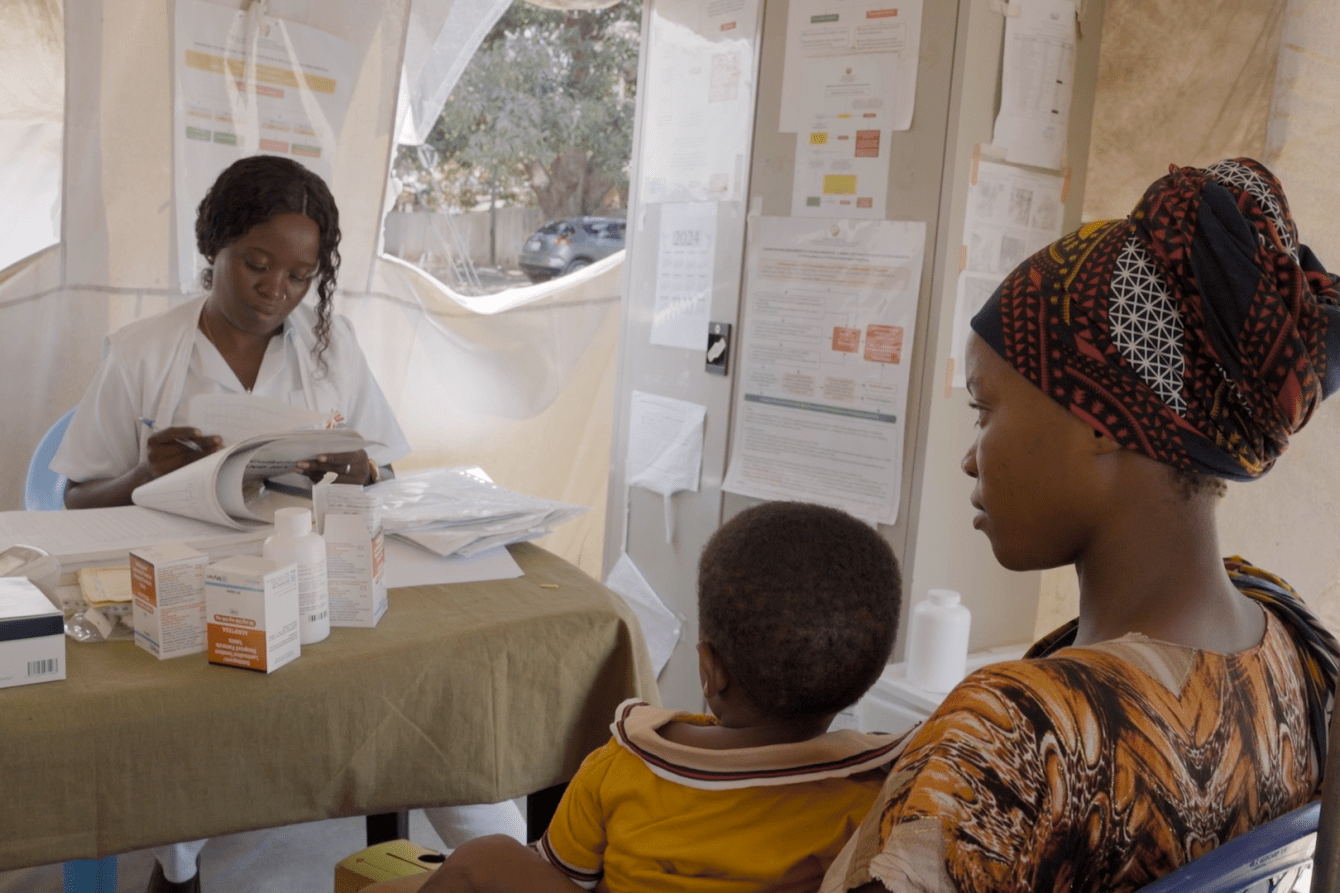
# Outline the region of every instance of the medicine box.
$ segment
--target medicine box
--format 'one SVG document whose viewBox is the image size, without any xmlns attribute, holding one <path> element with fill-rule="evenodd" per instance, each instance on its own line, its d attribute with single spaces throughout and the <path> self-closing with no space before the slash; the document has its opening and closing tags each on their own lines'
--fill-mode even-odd
<svg viewBox="0 0 1340 893">
<path fill-rule="evenodd" d="M 205 576 L 208 658 L 210 663 L 233 666 L 269 673 L 297 658 L 300 653 L 297 565 L 291 564 L 281 566 L 270 560 L 256 556 L 235 556 L 220 560 L 207 568 Z"/>
<path fill-rule="evenodd" d="M 208 556 L 184 544 L 172 543 L 151 547 L 139 548 L 129 552 L 129 568 L 136 644 L 161 660 L 205 651 L 206 644 L 204 574 Z"/>
<path fill-rule="evenodd" d="M 374 496 L 355 485 L 325 484 L 314 487 L 314 500 L 322 525 L 322 535 L 326 543 L 330 621 L 331 627 L 375 627 L 387 609 L 388 602 L 385 578 L 384 536 L 379 507 Z"/>
<path fill-rule="evenodd" d="M 0 577 L 0 688 L 43 682 L 66 679 L 64 622 L 62 613 L 37 586 L 25 577 Z"/>
<path fill-rule="evenodd" d="M 372 846 L 353 854 L 337 864 L 335 871 L 334 893 L 355 893 L 375 883 L 401 877 L 425 873 L 436 869 L 445 859 L 442 855 L 406 840 L 394 840 Z"/>
</svg>

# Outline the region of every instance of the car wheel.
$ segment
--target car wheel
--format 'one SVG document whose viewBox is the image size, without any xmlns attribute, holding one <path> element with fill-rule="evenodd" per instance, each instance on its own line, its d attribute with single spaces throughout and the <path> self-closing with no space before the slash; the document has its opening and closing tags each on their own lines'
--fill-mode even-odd
<svg viewBox="0 0 1340 893">
<path fill-rule="evenodd" d="M 590 265 L 591 261 L 585 258 L 575 258 L 567 263 L 562 272 L 563 276 Z"/>
</svg>

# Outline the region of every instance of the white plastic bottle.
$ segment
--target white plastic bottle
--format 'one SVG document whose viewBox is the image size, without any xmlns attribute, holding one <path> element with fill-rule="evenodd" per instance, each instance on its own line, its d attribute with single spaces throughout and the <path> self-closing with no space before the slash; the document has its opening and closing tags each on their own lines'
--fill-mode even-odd
<svg viewBox="0 0 1340 893">
<path fill-rule="evenodd" d="M 330 620 L 325 542 L 320 535 L 312 531 L 312 516 L 309 509 L 302 507 L 279 508 L 274 515 L 275 533 L 266 540 L 263 547 L 263 556 L 281 565 L 296 564 L 298 568 L 299 588 L 299 630 L 300 644 L 304 646 L 324 640 L 330 634 Z"/>
<path fill-rule="evenodd" d="M 906 652 L 907 678 L 911 684 L 930 692 L 944 693 L 949 691 L 965 676 L 971 618 L 969 610 L 960 603 L 960 593 L 946 589 L 930 589 L 927 599 L 916 604 L 911 611 Z"/>
</svg>

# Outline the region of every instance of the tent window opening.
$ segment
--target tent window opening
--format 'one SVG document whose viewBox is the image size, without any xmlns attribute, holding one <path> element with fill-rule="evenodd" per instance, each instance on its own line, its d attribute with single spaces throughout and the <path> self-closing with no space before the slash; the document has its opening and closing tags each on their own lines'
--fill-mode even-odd
<svg viewBox="0 0 1340 893">
<path fill-rule="evenodd" d="M 384 252 L 416 265 L 460 296 L 491 294 L 566 276 L 623 250 L 641 22 L 641 0 L 619 0 L 602 8 L 559 8 L 566 0 L 543 0 L 543 7 L 526 0 L 494 2 L 492 25 L 484 24 L 474 47 L 443 46 L 447 31 L 436 41 L 438 54 L 471 52 L 450 88 L 436 107 L 414 92 L 414 74 L 439 71 L 446 60 L 406 58 L 409 121 L 402 127 L 391 173 L 394 204 L 385 221 Z M 593 6 L 588 0 L 573 0 L 568 5 Z"/>
</svg>

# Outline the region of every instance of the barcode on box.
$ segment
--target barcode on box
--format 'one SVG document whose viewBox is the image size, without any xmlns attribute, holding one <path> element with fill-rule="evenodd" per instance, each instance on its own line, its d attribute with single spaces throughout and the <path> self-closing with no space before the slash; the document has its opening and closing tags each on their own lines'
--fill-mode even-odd
<svg viewBox="0 0 1340 893">
<path fill-rule="evenodd" d="M 42 660 L 30 661 L 27 664 L 27 673 L 28 677 L 47 675 L 56 673 L 59 669 L 59 659 L 55 658 Z"/>
</svg>

